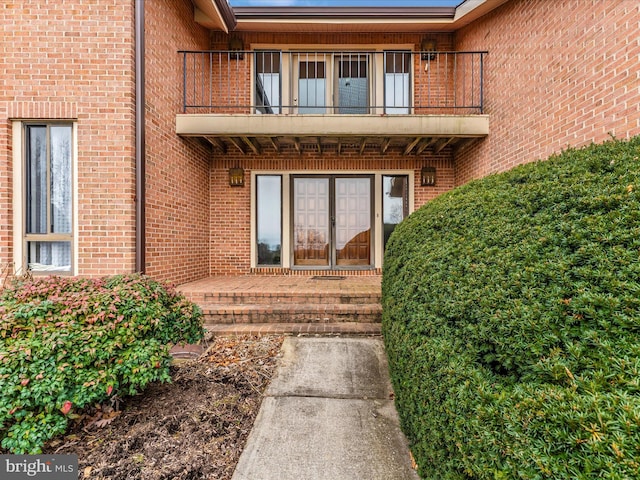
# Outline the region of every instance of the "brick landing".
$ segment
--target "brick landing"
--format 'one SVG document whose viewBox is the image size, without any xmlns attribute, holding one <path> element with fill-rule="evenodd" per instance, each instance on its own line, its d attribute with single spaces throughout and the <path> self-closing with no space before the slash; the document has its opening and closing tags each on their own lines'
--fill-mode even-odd
<svg viewBox="0 0 640 480">
<path fill-rule="evenodd" d="M 177 288 L 188 298 L 201 306 L 205 319 L 205 328 L 217 334 L 247 333 L 252 334 L 283 333 L 306 334 L 379 334 L 381 317 L 380 294 L 380 275 L 332 277 L 300 276 L 251 276 L 216 276 L 182 285 Z"/>
<path fill-rule="evenodd" d="M 206 329 L 215 335 L 240 335 L 244 334 L 253 335 L 283 334 L 310 335 L 381 335 L 381 324 L 370 322 L 343 322 L 341 323 L 274 323 L 252 324 L 230 324 L 206 325 Z"/>
</svg>

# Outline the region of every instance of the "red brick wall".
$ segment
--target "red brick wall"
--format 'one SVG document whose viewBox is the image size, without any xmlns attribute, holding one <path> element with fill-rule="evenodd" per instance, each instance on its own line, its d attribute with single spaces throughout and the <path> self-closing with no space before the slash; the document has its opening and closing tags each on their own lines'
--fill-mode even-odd
<svg viewBox="0 0 640 480">
<path fill-rule="evenodd" d="M 485 62 L 485 107 L 492 120 L 490 137 L 458 151 L 454 165 L 448 148 L 439 156 L 405 157 L 394 151 L 381 156 L 377 150 L 368 148 L 363 155 L 347 149 L 343 154 L 304 152 L 301 156 L 287 150 L 280 155 L 267 151 L 262 155 L 218 154 L 197 140 L 175 136 L 175 114 L 181 110 L 182 64 L 178 49 L 227 49 L 228 36 L 209 33 L 194 23 L 191 0 L 147 0 L 146 9 L 147 274 L 181 283 L 215 273 L 245 273 L 250 267 L 250 186 L 229 188 L 227 170 L 237 164 L 245 168 L 248 183 L 251 170 L 348 170 L 413 169 L 419 183 L 419 170 L 424 164 L 438 167 L 438 187 L 415 187 L 416 207 L 457 184 L 549 155 L 565 147 L 603 141 L 611 134 L 623 138 L 640 133 L 640 79 L 638 75 L 640 5 L 634 0 L 555 1 L 513 0 L 455 34 L 456 50 L 490 50 Z M 12 262 L 12 158 L 11 119 L 67 119 L 78 121 L 79 238 L 79 274 L 91 276 L 132 271 L 135 267 L 134 0 L 77 0 L 73 3 L 55 0 L 47 2 L 12 2 L 2 7 L 4 80 L 0 95 L 0 263 Z M 246 49 L 257 43 L 298 44 L 420 44 L 423 34 L 243 34 Z M 452 35 L 438 34 L 438 49 L 451 49 Z"/>
<path fill-rule="evenodd" d="M 179 284 L 209 275 L 209 232 L 217 227 L 210 222 L 209 203 L 209 190 L 210 148 L 204 146 L 200 140 L 177 137 L 175 133 L 175 116 L 182 110 L 182 58 L 177 52 L 181 50 L 205 50 L 209 48 L 209 32 L 193 22 L 193 6 L 190 0 L 147 0 L 145 17 L 146 79 L 146 158 L 147 274 Z"/>
<path fill-rule="evenodd" d="M 48 2 L 17 1 L 6 3 L 0 9 L 0 23 L 2 27 L 2 86 L 0 90 L 0 266 L 13 261 L 11 120 L 42 120 L 65 119 L 78 121 L 78 220 L 79 274 L 90 276 L 132 271 L 135 267 L 134 150 L 134 31 L 133 0 L 77 0 L 73 3 L 62 0 L 52 0 Z"/>
<path fill-rule="evenodd" d="M 569 146 L 576 147 L 610 138 L 610 133 L 621 139 L 640 134 L 640 77 L 638 73 L 640 53 L 640 3 L 635 0 L 513 0 L 456 33 L 455 44 L 457 50 L 489 50 L 485 63 L 485 110 L 490 116 L 490 134 L 487 139 L 464 150 L 456 157 L 456 180 L 458 184 L 524 163 L 544 158 Z"/>
<path fill-rule="evenodd" d="M 307 169 L 313 171 L 361 171 L 365 173 L 381 170 L 402 170 L 413 169 L 415 173 L 415 184 L 414 199 L 416 208 L 438 195 L 454 187 L 454 172 L 450 149 L 445 149 L 438 155 L 403 156 L 400 152 L 388 151 L 381 157 L 378 148 L 367 148 L 361 156 L 357 147 L 345 147 L 340 155 L 329 149 L 321 154 L 306 148 L 301 155 L 285 147 L 280 155 L 272 151 L 265 150 L 261 156 L 245 155 L 231 151 L 222 156 L 216 149 L 211 175 L 211 262 L 212 274 L 243 274 L 249 272 L 251 249 L 250 237 L 251 225 L 250 211 L 251 201 L 251 170 L 282 172 Z M 437 187 L 420 187 L 420 169 L 424 166 L 434 166 L 437 170 Z M 228 181 L 228 169 L 238 166 L 245 169 L 245 187 L 230 187 Z"/>
</svg>

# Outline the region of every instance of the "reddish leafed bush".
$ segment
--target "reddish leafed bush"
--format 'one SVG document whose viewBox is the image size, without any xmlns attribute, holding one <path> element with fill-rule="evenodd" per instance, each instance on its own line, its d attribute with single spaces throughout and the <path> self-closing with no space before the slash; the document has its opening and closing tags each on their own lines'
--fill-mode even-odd
<svg viewBox="0 0 640 480">
<path fill-rule="evenodd" d="M 66 430 L 68 419 L 75 411 L 105 400 L 113 395 L 132 395 L 141 391 L 149 382 L 169 380 L 170 345 L 182 342 L 193 343 L 203 338 L 202 315 L 200 309 L 167 286 L 140 275 L 129 275 L 95 279 L 82 279 L 66 277 L 47 277 L 24 282 L 17 281 L 0 294 L 0 384 L 0 436 L 2 448 L 12 453 L 38 453 L 46 441 Z"/>
</svg>

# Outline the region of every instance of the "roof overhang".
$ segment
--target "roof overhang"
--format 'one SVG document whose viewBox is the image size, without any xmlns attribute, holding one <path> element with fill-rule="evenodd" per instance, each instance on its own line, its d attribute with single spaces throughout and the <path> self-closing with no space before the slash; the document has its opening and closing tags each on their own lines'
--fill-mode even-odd
<svg viewBox="0 0 640 480">
<path fill-rule="evenodd" d="M 194 20 L 201 25 L 213 30 L 221 30 L 228 33 L 236 28 L 236 18 L 232 9 L 226 0 L 192 0 L 194 5 Z"/>
<path fill-rule="evenodd" d="M 465 26 L 488 13 L 510 0 L 466 0 L 457 7 L 452 23 L 453 30 L 457 30 Z"/>
<path fill-rule="evenodd" d="M 345 145 L 356 145 L 362 153 L 367 146 L 378 146 L 383 154 L 389 149 L 400 149 L 405 155 L 421 153 L 428 148 L 438 152 L 447 146 L 456 147 L 487 136 L 489 132 L 489 115 L 273 115 L 179 114 L 176 118 L 176 134 L 183 136 L 204 138 L 217 148 L 225 152 L 229 148 L 240 150 L 243 154 L 252 152 L 258 154 L 267 149 L 272 148 L 279 152 L 283 146 L 293 146 L 299 153 L 305 145 L 320 151 L 334 149 L 339 153 Z"/>
<path fill-rule="evenodd" d="M 468 24 L 508 1 L 509 0 L 466 0 L 456 7 L 280 7 L 276 6 L 260 7 L 230 7 L 225 0 L 192 0 L 196 6 L 195 21 L 209 28 L 228 32 L 232 30 L 258 32 L 348 32 L 352 33 L 365 32 L 409 32 L 425 33 L 437 31 L 448 32 L 454 31 Z"/>
</svg>

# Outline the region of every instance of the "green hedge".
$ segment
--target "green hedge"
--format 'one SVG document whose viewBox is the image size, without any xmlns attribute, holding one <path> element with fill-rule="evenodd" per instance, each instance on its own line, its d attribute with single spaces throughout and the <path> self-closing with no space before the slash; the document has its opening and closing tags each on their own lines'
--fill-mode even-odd
<svg viewBox="0 0 640 480">
<path fill-rule="evenodd" d="M 527 165 L 462 186 L 425 205 L 397 227 L 386 250 L 383 277 L 383 330 L 399 413 L 423 479 L 535 479 L 640 478 L 640 136 L 626 142 L 613 140 L 599 146 L 569 150 L 548 160 Z"/>
<path fill-rule="evenodd" d="M 129 275 L 97 279 L 82 279 L 67 277 L 49 277 L 14 284 L 0 294 L 0 446 L 12 453 L 39 453 L 45 442 L 66 430 L 69 418 L 84 407 L 103 401 L 115 395 L 132 395 L 141 391 L 149 382 L 169 380 L 169 345 L 181 342 L 195 343 L 203 337 L 201 310 L 169 288 L 144 276 Z"/>
</svg>

